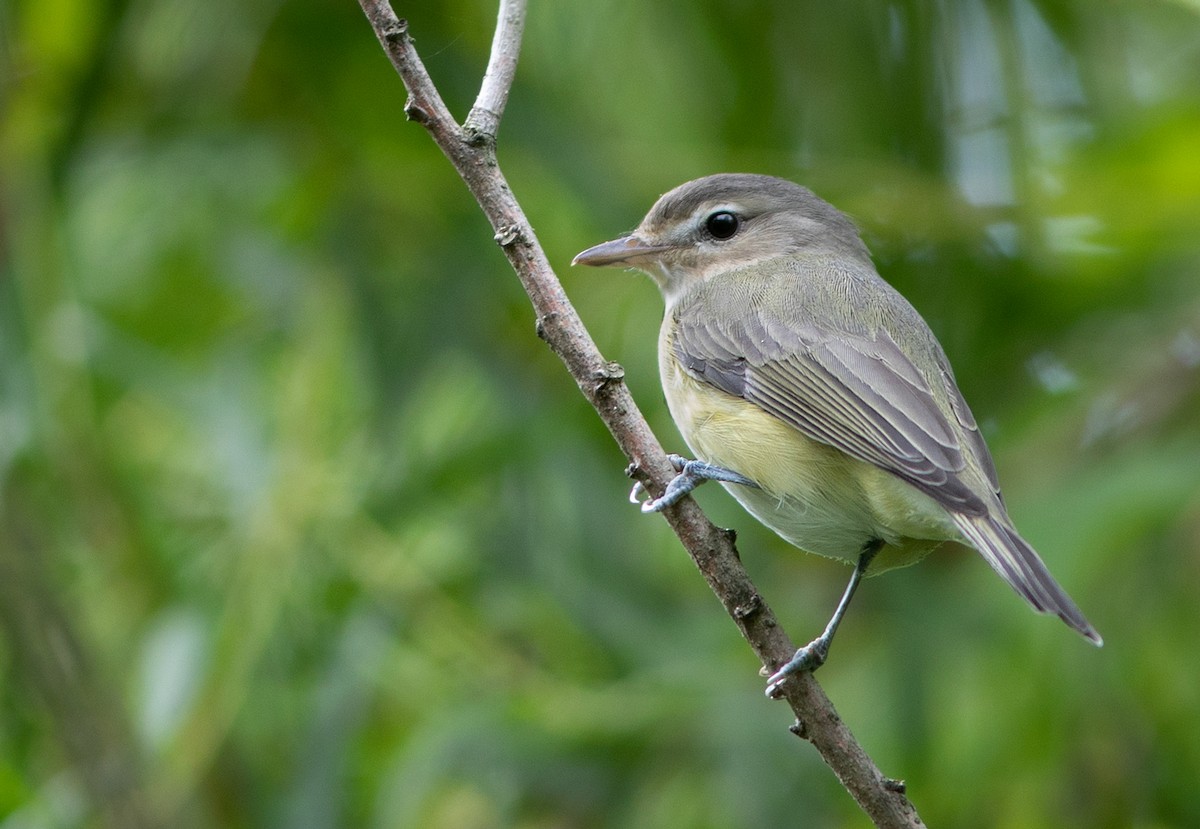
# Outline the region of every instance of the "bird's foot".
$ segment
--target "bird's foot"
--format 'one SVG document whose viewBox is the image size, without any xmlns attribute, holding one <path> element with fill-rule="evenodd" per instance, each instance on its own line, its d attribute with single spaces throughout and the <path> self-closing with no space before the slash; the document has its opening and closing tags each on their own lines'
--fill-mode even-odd
<svg viewBox="0 0 1200 829">
<path fill-rule="evenodd" d="M 661 497 L 644 501 L 641 497 L 645 490 L 641 482 L 636 482 L 630 494 L 630 501 L 635 504 L 639 504 L 643 513 L 659 512 L 675 504 L 705 481 L 712 480 L 738 484 L 758 488 L 758 484 L 748 478 L 730 470 L 699 460 L 688 459 L 676 454 L 670 454 L 667 458 L 679 473 L 670 481 Z"/>
<path fill-rule="evenodd" d="M 805 646 L 797 650 L 793 657 L 768 678 L 768 683 L 766 689 L 766 697 L 776 699 L 781 696 L 783 683 L 788 677 L 800 673 L 814 671 L 825 663 L 828 656 L 831 638 L 822 635 Z"/>
</svg>

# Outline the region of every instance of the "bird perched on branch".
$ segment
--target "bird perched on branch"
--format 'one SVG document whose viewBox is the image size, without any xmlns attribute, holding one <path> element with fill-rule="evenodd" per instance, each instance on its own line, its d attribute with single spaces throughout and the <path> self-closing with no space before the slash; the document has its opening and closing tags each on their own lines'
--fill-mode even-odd
<svg viewBox="0 0 1200 829">
<path fill-rule="evenodd" d="M 954 540 L 975 548 L 999 575 L 1038 612 L 1053 613 L 1097 646 L 1103 640 L 1014 527 L 1002 500 L 993 461 L 938 341 L 915 309 L 877 273 L 852 221 L 807 189 L 786 180 L 760 175 L 720 174 L 688 182 L 662 196 L 631 234 L 582 251 L 572 264 L 636 268 L 648 274 L 662 291 L 666 308 L 659 340 L 660 374 L 670 413 L 697 460 L 672 457 L 679 472 L 661 497 L 642 504 L 645 511 L 665 510 L 705 480 L 718 480 L 757 519 L 802 550 L 852 562 L 856 568 L 828 627 L 769 678 L 769 694 L 792 673 L 819 668 L 855 589 L 865 575 L 915 563 L 944 541 Z"/>
</svg>

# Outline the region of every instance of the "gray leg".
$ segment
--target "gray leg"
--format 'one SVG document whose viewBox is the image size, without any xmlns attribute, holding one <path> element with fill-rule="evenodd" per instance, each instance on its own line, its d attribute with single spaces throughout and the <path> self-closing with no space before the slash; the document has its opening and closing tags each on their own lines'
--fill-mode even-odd
<svg viewBox="0 0 1200 829">
<path fill-rule="evenodd" d="M 860 582 L 864 576 L 871 561 L 883 544 L 883 540 L 875 539 L 865 546 L 854 569 L 849 582 L 835 611 L 822 634 L 807 645 L 797 650 L 791 660 L 784 665 L 769 678 L 766 693 L 768 697 L 775 698 L 779 695 L 780 687 L 787 677 L 800 672 L 816 670 L 826 661 L 830 645 L 838 627 Z"/>
<path fill-rule="evenodd" d="M 679 473 L 671 480 L 660 498 L 641 502 L 639 496 L 644 489 L 640 483 L 635 484 L 630 496 L 632 502 L 641 504 L 641 508 L 644 513 L 659 512 L 676 503 L 691 492 L 699 485 L 709 479 L 759 488 L 755 482 L 733 471 L 698 460 L 690 460 L 674 453 L 667 457 Z"/>
</svg>

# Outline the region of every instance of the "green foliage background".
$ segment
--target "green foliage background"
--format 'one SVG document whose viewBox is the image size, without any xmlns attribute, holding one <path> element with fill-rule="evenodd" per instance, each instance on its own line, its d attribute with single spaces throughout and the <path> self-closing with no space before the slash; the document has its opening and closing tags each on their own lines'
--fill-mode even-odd
<svg viewBox="0 0 1200 829">
<path fill-rule="evenodd" d="M 622 457 L 534 329 L 531 311 L 474 204 L 421 128 L 403 121 L 404 92 L 355 2 L 48 0 L 0 8 L 0 827 L 850 827 L 866 823 L 813 751 L 788 734 L 785 708 L 763 699 L 756 664 L 664 525 L 628 506 Z M 908 0 L 532 3 L 518 78 L 500 136 L 500 162 L 605 356 L 624 363 L 630 385 L 667 446 L 683 449 L 660 399 L 653 352 L 661 301 L 647 279 L 623 273 L 567 271 L 573 253 L 632 227 L 661 191 L 722 169 L 766 172 L 800 180 L 856 217 L 884 275 L 911 298 L 940 335 L 995 452 L 1014 518 L 1108 640 L 1095 651 L 1055 621 L 1034 616 L 975 558 L 949 552 L 866 585 L 820 678 L 842 714 L 887 773 L 901 777 L 931 827 L 1200 827 L 1200 620 L 1200 10 L 1193 0 Z M 698 496 L 717 522 L 738 528 L 743 558 L 796 640 L 812 635 L 826 619 L 848 571 L 788 549 L 714 488 Z M 485 63 L 496 11 L 490 2 L 398 4 L 452 110 L 465 116 Z"/>
</svg>

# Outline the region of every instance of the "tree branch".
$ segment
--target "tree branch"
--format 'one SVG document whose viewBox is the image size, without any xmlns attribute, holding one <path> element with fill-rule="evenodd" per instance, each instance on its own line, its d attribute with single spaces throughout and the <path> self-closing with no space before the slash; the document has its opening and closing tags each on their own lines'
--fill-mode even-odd
<svg viewBox="0 0 1200 829">
<path fill-rule="evenodd" d="M 525 2 L 506 3 L 502 2 L 497 26 L 494 36 L 489 60 L 478 97 L 464 124 L 464 128 L 468 135 L 482 136 L 493 143 L 515 74 L 522 38 L 526 7 Z"/>
<path fill-rule="evenodd" d="M 513 266 L 535 309 L 537 333 L 561 359 L 630 462 L 629 474 L 642 482 L 652 494 L 660 494 L 675 472 L 623 382 L 623 370 L 618 364 L 605 361 L 569 301 L 495 160 L 495 136 L 515 70 L 525 14 L 525 0 L 501 0 L 498 26 L 481 92 L 463 128 L 452 117 L 415 51 L 406 21 L 397 18 L 386 0 L 358 0 L 408 91 L 405 115 L 423 125 L 454 166 L 493 227 L 496 240 Z M 878 827 L 923 827 L 900 782 L 884 777 L 842 721 L 811 673 L 792 676 L 784 686 L 784 695 L 798 719 L 792 731 L 813 744 L 844 786 Z M 749 578 L 736 552 L 733 532 L 714 527 L 691 498 L 662 513 L 766 669 L 773 672 L 790 658 L 796 649 Z"/>
</svg>

